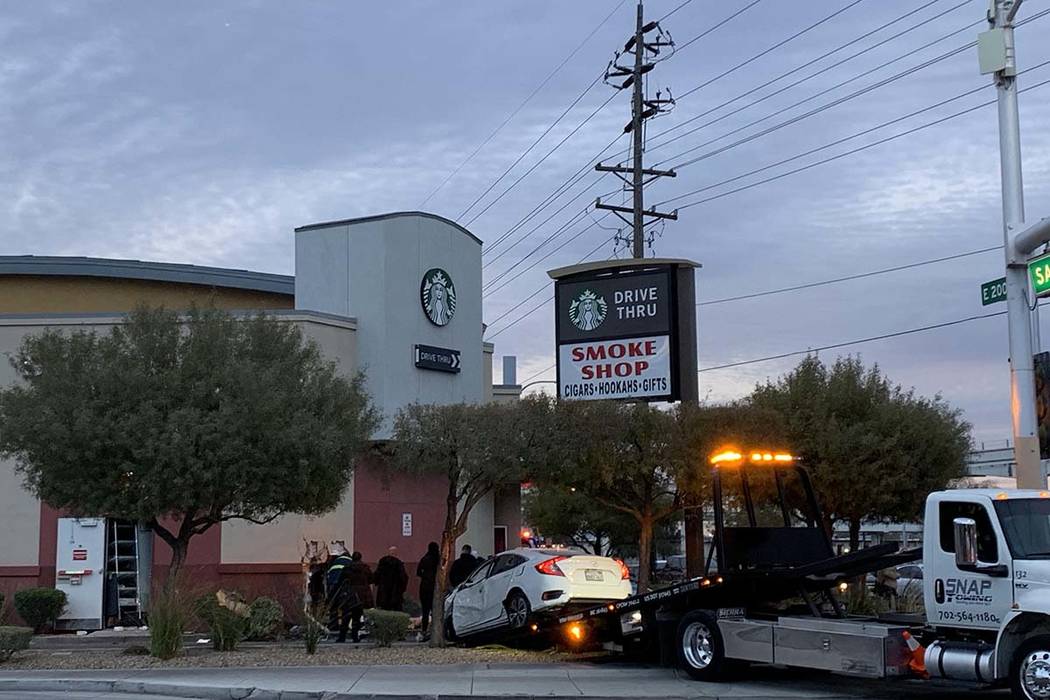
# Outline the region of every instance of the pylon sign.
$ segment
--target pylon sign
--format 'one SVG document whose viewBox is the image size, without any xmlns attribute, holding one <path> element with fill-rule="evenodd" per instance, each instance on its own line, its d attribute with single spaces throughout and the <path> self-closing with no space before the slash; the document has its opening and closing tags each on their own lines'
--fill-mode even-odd
<svg viewBox="0 0 1050 700">
<path fill-rule="evenodd" d="M 556 329 L 558 392 L 560 398 L 580 400 L 619 399 L 657 401 L 695 400 L 697 396 L 695 298 L 694 269 L 699 265 L 686 260 L 632 259 L 611 263 L 585 264 L 550 271 L 549 275 L 555 279 Z"/>
</svg>

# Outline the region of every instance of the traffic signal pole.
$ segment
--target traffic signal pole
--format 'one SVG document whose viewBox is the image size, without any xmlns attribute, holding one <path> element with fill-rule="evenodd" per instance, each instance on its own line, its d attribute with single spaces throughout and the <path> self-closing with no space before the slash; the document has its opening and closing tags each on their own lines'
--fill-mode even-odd
<svg viewBox="0 0 1050 700">
<path fill-rule="evenodd" d="M 1047 489 L 1047 480 L 1041 468 L 1034 372 L 1032 332 L 1034 299 L 1029 298 L 1027 257 L 1050 238 L 1050 226 L 1047 219 L 1031 227 L 1025 228 L 1017 85 L 1017 72 L 1013 20 L 1023 0 L 994 0 L 988 18 L 992 29 L 978 37 L 982 73 L 993 73 L 997 88 L 1001 170 L 1011 389 L 1011 413 L 1018 488 Z"/>
</svg>

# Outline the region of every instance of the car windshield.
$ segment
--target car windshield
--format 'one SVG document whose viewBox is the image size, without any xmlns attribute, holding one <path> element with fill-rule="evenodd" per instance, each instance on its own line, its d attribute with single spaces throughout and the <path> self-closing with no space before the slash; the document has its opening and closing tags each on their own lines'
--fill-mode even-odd
<svg viewBox="0 0 1050 700">
<path fill-rule="evenodd" d="M 995 508 L 1001 523 L 1011 554 L 1016 558 L 1050 558 L 1050 499 L 1007 499 L 995 501 Z"/>
</svg>

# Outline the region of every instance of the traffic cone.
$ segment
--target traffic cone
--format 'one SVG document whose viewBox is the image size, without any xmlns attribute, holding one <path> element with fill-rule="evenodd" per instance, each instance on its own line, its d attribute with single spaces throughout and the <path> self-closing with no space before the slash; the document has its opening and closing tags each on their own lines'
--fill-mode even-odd
<svg viewBox="0 0 1050 700">
<path fill-rule="evenodd" d="M 915 674 L 923 678 L 928 678 L 929 676 L 925 666 L 925 649 L 906 629 L 902 635 L 909 649 L 911 658 L 909 659 L 908 666 Z"/>
</svg>

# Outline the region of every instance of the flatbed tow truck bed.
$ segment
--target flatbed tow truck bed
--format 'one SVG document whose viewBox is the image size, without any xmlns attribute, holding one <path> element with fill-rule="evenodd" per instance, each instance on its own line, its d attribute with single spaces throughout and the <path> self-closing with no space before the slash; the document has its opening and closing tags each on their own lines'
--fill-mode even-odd
<svg viewBox="0 0 1050 700">
<path fill-rule="evenodd" d="M 734 572 L 700 577 L 618 601 L 574 611 L 565 611 L 556 619 L 559 625 L 591 620 L 597 624 L 602 618 L 617 619 L 623 615 L 637 611 L 649 612 L 661 607 L 715 610 L 730 607 L 747 608 L 757 600 L 774 601 L 822 590 L 852 577 L 920 559 L 923 552 L 918 548 L 900 551 L 893 543 L 876 546 L 798 566 Z"/>
</svg>

